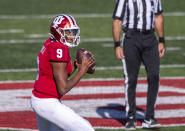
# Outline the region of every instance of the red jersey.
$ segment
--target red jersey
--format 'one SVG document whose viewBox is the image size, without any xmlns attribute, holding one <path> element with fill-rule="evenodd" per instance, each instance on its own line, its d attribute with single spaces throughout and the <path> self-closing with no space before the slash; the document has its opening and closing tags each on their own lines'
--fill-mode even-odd
<svg viewBox="0 0 185 131">
<path fill-rule="evenodd" d="M 66 62 L 67 64 L 66 69 L 68 74 L 70 74 L 72 72 L 72 68 L 71 59 L 68 47 L 65 45 L 55 41 L 48 39 L 44 44 L 40 52 L 37 57 L 37 61 L 38 67 L 37 77 L 35 83 L 33 91 L 32 91 L 35 96 L 41 98 L 55 98 L 60 99 L 62 96 L 58 91 L 54 80 L 52 68 L 50 62 Z"/>
</svg>

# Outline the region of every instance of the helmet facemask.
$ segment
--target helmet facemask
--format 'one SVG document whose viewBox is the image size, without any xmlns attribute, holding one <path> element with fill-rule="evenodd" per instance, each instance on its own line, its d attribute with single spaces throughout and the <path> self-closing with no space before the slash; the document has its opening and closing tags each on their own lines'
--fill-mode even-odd
<svg viewBox="0 0 185 131">
<path fill-rule="evenodd" d="M 76 28 L 73 29 L 67 28 L 64 29 L 58 28 L 58 30 L 57 30 L 60 35 L 61 35 L 60 42 L 68 46 L 69 47 L 74 47 L 79 45 L 80 41 L 80 29 L 78 28 L 74 29 Z"/>
</svg>

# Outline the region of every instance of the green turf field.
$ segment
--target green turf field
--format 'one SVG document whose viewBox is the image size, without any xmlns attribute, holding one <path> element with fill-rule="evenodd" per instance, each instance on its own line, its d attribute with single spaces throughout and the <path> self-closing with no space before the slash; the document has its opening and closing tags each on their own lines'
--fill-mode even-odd
<svg viewBox="0 0 185 131">
<path fill-rule="evenodd" d="M 114 55 L 113 43 L 111 31 L 112 18 L 111 18 L 114 6 L 116 0 L 72 0 L 69 5 L 69 0 L 19 0 L 12 2 L 12 0 L 1 0 L 0 5 L 0 62 L 1 60 L 0 69 L 0 81 L 15 80 L 34 80 L 36 76 L 36 58 L 37 54 L 40 50 L 43 43 L 48 37 L 49 25 L 52 19 L 51 17 L 42 18 L 42 15 L 54 16 L 57 14 L 66 13 L 74 15 L 80 27 L 81 37 L 81 42 L 79 46 L 72 49 L 70 49 L 73 60 L 77 49 L 82 47 L 91 51 L 95 56 L 97 68 L 104 67 L 121 67 L 121 62 L 116 59 Z M 174 16 L 165 14 L 165 34 L 167 39 L 166 44 L 167 51 L 165 55 L 161 60 L 161 65 L 165 66 L 170 65 L 181 65 L 181 67 L 166 67 L 160 69 L 160 77 L 174 77 L 185 76 L 185 15 L 179 16 Z M 176 1 L 172 0 L 162 0 L 164 13 L 185 12 L 185 0 L 180 0 Z M 83 78 L 122 78 L 123 76 L 120 69 L 107 69 L 103 70 L 96 70 L 95 75 L 87 75 Z M 185 127 L 168 127 L 160 129 L 160 131 L 183 131 Z M 95 17 L 79 17 L 80 15 L 84 15 L 86 14 L 100 14 Z M 146 75 L 145 71 L 142 67 L 139 74 L 139 77 L 145 77 Z M 26 72 L 20 71 L 11 71 L 11 69 L 34 69 Z M 12 29 L 20 31 L 16 33 L 6 32 L 12 30 Z M 178 40 L 174 38 L 183 38 Z M 142 129 L 137 129 L 138 131 L 142 131 Z M 106 131 L 104 130 L 96 130 L 99 131 Z M 106 130 L 109 131 L 115 131 L 113 130 Z M 6 129 L 1 131 L 7 131 Z"/>
</svg>

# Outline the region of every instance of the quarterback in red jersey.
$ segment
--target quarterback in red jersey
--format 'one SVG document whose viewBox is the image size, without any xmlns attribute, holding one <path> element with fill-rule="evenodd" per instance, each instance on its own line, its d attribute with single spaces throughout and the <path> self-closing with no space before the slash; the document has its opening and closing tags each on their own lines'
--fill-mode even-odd
<svg viewBox="0 0 185 131">
<path fill-rule="evenodd" d="M 50 28 L 51 37 L 45 42 L 42 48 L 37 57 L 38 70 L 33 91 L 32 90 L 31 105 L 36 114 L 37 118 L 37 124 L 39 131 L 64 131 L 62 130 L 69 131 L 94 131 L 93 127 L 91 126 L 89 122 L 77 114 L 72 110 L 68 107 L 61 103 L 61 97 L 73 88 L 80 80 L 87 71 L 90 66 L 94 63 L 94 58 L 85 59 L 84 55 L 82 58 L 82 64 L 77 64 L 77 62 L 71 63 L 70 53 L 68 48 L 71 47 L 78 46 L 80 39 L 80 30 L 74 18 L 70 15 L 61 14 L 55 17 L 51 23 Z M 75 65 L 78 69 L 78 71 L 70 80 L 68 77 L 75 69 Z"/>
</svg>

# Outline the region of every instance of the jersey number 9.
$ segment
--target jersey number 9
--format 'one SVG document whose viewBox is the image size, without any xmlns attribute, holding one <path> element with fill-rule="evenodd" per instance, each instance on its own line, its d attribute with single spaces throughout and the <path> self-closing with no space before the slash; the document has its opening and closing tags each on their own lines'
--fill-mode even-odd
<svg viewBox="0 0 185 131">
<path fill-rule="evenodd" d="M 62 49 L 57 49 L 57 58 L 62 58 Z"/>
</svg>

